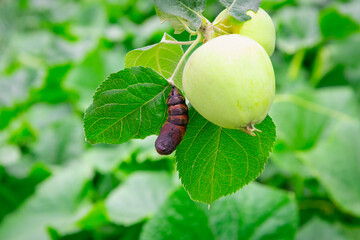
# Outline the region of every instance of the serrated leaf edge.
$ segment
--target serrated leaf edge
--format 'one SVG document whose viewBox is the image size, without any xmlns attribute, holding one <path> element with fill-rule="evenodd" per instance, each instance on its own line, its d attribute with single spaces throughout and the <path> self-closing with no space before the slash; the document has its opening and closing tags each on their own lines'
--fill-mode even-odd
<svg viewBox="0 0 360 240">
<path fill-rule="evenodd" d="M 86 133 L 88 128 L 89 128 L 85 123 L 85 118 L 86 120 L 88 114 L 92 112 L 95 109 L 90 109 L 93 108 L 93 104 L 98 93 L 101 92 L 101 88 L 106 81 L 111 78 L 111 76 L 115 75 L 119 72 L 110 74 L 104 81 L 103 80 L 97 88 L 93 96 L 93 102 L 86 110 L 84 114 L 83 121 L 85 141 L 90 143 L 91 144 L 97 144 L 102 142 L 100 142 L 89 140 Z M 123 71 L 127 69 L 130 70 L 134 68 L 142 69 L 140 70 L 142 71 L 146 70 L 145 71 L 150 69 L 155 72 L 157 73 L 158 72 L 149 67 L 137 66 L 133 67 L 127 68 L 119 71 Z M 169 87 L 170 89 L 171 85 L 169 84 L 163 87 L 165 88 L 153 98 L 145 103 L 140 108 L 144 106 L 144 105 L 152 100 L 161 94 L 164 94 Z M 130 139 L 144 139 L 148 136 L 142 137 L 134 137 L 138 134 L 136 134 Z M 109 141 L 108 143 L 111 144 L 120 144 L 117 142 L 113 142 Z M 163 122 L 165 121 L 166 117 L 166 111 L 163 118 Z M 128 114 L 125 117 L 132 113 L 132 112 Z M 159 76 L 163 77 L 162 75 Z M 165 77 L 164 80 L 166 81 Z M 158 131 L 160 130 L 159 128 Z"/>
<path fill-rule="evenodd" d="M 177 165 L 178 165 L 178 161 L 176 161 L 177 156 L 175 151 L 175 166 L 176 170 L 179 174 L 179 178 L 183 187 L 188 194 L 191 200 L 196 201 L 194 202 L 204 203 L 210 205 L 217 200 L 221 198 L 235 193 L 241 189 L 249 184 L 256 179 L 262 174 L 264 169 L 267 164 L 270 157 L 270 155 L 273 150 L 275 142 L 277 137 L 276 132 L 276 126 L 271 117 L 269 116 L 272 123 L 273 123 L 274 127 L 275 138 L 273 143 L 271 147 L 270 146 L 270 151 L 265 155 L 263 154 L 266 159 L 266 162 L 261 166 L 259 174 L 247 183 L 246 183 L 238 188 L 238 189 L 231 191 L 228 193 L 214 199 L 210 199 L 212 200 L 208 202 L 204 202 L 199 200 L 193 199 L 192 195 L 191 194 L 188 190 L 186 185 L 183 182 L 183 176 L 181 176 Z M 260 140 L 260 135 L 257 134 L 257 136 Z M 208 120 L 207 122 L 204 126 L 210 122 Z M 224 128 L 220 127 L 221 130 Z M 191 121 L 190 119 L 189 123 Z"/>
</svg>

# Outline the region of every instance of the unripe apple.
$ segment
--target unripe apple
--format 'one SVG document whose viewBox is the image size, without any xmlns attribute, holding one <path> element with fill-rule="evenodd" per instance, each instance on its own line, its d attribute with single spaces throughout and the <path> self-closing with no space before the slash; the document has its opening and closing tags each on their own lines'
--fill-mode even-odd
<svg viewBox="0 0 360 240">
<path fill-rule="evenodd" d="M 186 96 L 194 108 L 204 117 L 211 122 L 219 126 L 226 128 L 248 130 L 254 129 L 254 125 L 260 123 L 266 116 L 274 99 L 275 89 L 275 78 L 272 64 L 268 55 L 264 49 L 255 41 L 248 37 L 236 34 L 230 35 L 223 35 L 211 40 L 195 50 L 186 63 L 183 73 L 183 86 Z"/>
<path fill-rule="evenodd" d="M 219 23 L 218 27 L 227 32 L 231 34 L 239 34 L 247 36 L 253 39 L 259 43 L 265 49 L 269 56 L 273 54 L 275 47 L 275 43 L 276 37 L 275 28 L 271 18 L 262 8 L 260 8 L 256 13 L 251 10 L 247 10 L 247 15 L 251 16 L 250 20 L 243 22 L 239 21 L 230 15 L 228 15 Z M 221 20 L 221 19 L 226 12 L 226 9 L 219 14 L 215 20 L 215 23 Z"/>
</svg>

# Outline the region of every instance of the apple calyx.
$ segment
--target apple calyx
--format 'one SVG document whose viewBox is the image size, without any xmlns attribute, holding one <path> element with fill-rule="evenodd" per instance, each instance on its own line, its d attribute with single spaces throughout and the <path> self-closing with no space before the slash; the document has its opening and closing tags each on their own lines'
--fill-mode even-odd
<svg viewBox="0 0 360 240">
<path fill-rule="evenodd" d="M 254 134 L 255 130 L 257 132 L 262 132 L 261 130 L 257 129 L 254 125 L 254 123 L 250 122 L 252 123 L 249 123 L 246 127 L 240 128 L 240 130 L 247 134 L 248 134 L 252 136 L 256 136 L 255 132 Z"/>
</svg>

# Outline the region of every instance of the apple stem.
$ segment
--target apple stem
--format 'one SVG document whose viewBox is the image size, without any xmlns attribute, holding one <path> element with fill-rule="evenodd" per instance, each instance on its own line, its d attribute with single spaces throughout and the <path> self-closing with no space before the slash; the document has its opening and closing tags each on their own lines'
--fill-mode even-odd
<svg viewBox="0 0 360 240">
<path fill-rule="evenodd" d="M 210 24 L 211 25 L 206 25 L 205 24 L 203 33 L 204 39 L 204 43 L 205 43 L 210 40 L 214 38 L 214 30 L 212 25 Z"/>
<path fill-rule="evenodd" d="M 182 66 L 186 59 L 186 58 L 197 45 L 202 41 L 203 37 L 201 33 L 198 33 L 197 36 L 196 40 L 192 43 L 183 55 L 177 65 L 172 75 L 168 80 L 169 84 L 174 85 L 174 79 L 178 73 L 181 69 Z"/>
</svg>

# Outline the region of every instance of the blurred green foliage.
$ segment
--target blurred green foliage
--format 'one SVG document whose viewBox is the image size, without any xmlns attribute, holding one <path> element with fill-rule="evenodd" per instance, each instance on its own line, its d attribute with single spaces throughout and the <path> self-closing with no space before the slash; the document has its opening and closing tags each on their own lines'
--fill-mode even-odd
<svg viewBox="0 0 360 240">
<path fill-rule="evenodd" d="M 270 113 L 277 125 L 278 139 L 266 169 L 257 181 L 235 194 L 217 201 L 210 207 L 191 201 L 180 185 L 175 169 L 173 157 L 161 157 L 153 150 L 154 136 L 141 141 L 136 140 L 117 146 L 99 144 L 94 146 L 85 143 L 82 127 L 82 115 L 99 83 L 111 73 L 124 68 L 125 54 L 130 50 L 159 42 L 165 32 L 182 41 L 190 39 L 185 32 L 176 36 L 168 23 L 160 24 L 152 1 L 140 0 L 83 0 L 79 1 L 61 0 L 0 0 L 0 239 L 146 239 L 360 239 L 360 4 L 359 0 L 263 0 L 262 7 L 273 17 L 277 30 L 277 49 L 272 59 L 276 74 L 277 97 Z M 218 1 L 208 0 L 204 15 L 212 21 L 222 9 Z"/>
</svg>

